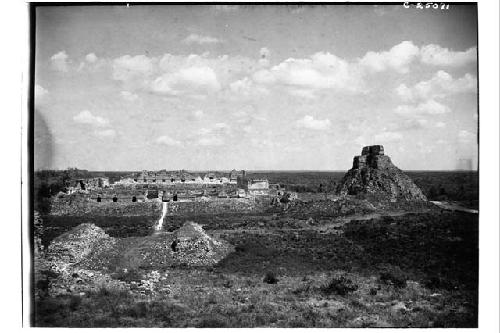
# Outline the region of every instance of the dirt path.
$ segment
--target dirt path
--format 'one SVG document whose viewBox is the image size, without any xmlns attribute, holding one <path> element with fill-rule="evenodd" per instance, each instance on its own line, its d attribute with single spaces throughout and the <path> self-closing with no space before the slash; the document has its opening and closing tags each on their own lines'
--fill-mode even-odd
<svg viewBox="0 0 500 333">
<path fill-rule="evenodd" d="M 467 208 L 459 205 L 455 203 L 452 203 L 444 201 L 430 201 L 430 202 L 443 209 L 453 211 L 457 211 L 469 213 L 474 214 L 478 214 L 478 210 L 474 209 Z"/>
<path fill-rule="evenodd" d="M 162 214 L 160 218 L 157 222 L 154 228 L 155 231 L 159 231 L 163 229 L 164 219 L 168 211 L 168 202 L 162 202 Z"/>
</svg>

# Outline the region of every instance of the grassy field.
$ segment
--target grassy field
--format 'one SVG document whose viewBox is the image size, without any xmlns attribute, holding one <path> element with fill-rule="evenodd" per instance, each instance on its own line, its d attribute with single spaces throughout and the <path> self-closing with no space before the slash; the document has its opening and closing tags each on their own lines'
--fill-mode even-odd
<svg viewBox="0 0 500 333">
<path fill-rule="evenodd" d="M 147 296 L 106 288 L 82 295 L 41 298 L 37 303 L 36 322 L 37 326 L 102 327 L 128 326 L 151 327 L 443 327 L 477 327 L 478 230 L 477 215 L 438 211 L 425 213 L 349 221 L 332 218 L 319 221 L 300 220 L 286 215 L 267 217 L 262 215 L 205 220 L 206 228 L 210 234 L 227 240 L 235 246 L 235 251 L 213 268 L 192 268 L 173 266 L 149 267 L 137 256 L 133 263 L 121 262 L 121 267 L 99 267 L 120 272 L 129 264 L 129 273 L 124 279 L 123 274 L 113 274 L 115 278 L 125 280 L 140 280 L 153 268 L 168 276 L 154 288 L 167 288 L 168 292 Z M 133 252 L 134 247 L 146 245 L 138 238 L 121 239 L 123 247 Z"/>
</svg>

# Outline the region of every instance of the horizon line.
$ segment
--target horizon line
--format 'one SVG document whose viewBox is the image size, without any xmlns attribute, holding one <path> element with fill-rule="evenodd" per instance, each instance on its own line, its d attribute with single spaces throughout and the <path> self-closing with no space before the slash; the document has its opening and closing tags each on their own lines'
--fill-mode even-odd
<svg viewBox="0 0 500 333">
<path fill-rule="evenodd" d="M 351 169 L 334 170 L 332 169 L 197 169 L 199 170 L 193 169 L 159 169 L 155 170 L 151 169 L 133 170 L 91 170 L 74 168 L 74 169 L 83 171 L 94 172 L 141 172 L 145 170 L 148 171 L 162 171 L 164 170 L 168 172 L 180 171 L 193 172 L 230 172 L 233 170 L 239 171 L 254 172 L 346 172 Z M 480 170 L 474 169 L 470 170 L 464 169 L 399 169 L 403 171 L 416 172 L 477 172 Z M 33 171 L 35 172 L 42 171 L 65 171 L 70 169 L 69 167 L 65 169 L 61 169 L 41 168 Z"/>
</svg>

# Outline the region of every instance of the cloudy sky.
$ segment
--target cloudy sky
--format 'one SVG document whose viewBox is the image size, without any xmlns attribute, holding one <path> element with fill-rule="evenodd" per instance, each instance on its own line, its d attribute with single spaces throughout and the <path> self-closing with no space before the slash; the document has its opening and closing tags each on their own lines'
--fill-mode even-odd
<svg viewBox="0 0 500 333">
<path fill-rule="evenodd" d="M 465 159 L 477 164 L 477 23 L 475 7 L 458 6 L 445 10 L 406 9 L 401 6 L 336 6 L 299 7 L 275 6 L 133 6 L 39 7 L 36 14 L 35 93 L 35 168 L 59 168 L 75 167 L 92 170 L 188 169 L 346 170 L 364 145 L 382 144 L 396 165 L 405 170 L 453 170 Z"/>
</svg>

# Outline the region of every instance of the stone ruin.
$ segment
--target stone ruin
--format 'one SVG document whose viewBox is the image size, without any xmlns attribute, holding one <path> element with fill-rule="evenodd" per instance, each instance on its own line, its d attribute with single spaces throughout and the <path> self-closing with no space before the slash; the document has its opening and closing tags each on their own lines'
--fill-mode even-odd
<svg viewBox="0 0 500 333">
<path fill-rule="evenodd" d="M 99 248 L 107 248 L 114 244 L 114 239 L 105 233 L 103 229 L 93 224 L 87 223 L 79 225 L 57 237 L 49 244 L 47 251 L 47 260 L 52 264 L 52 268 L 56 271 L 65 271 L 71 266 L 77 264 L 90 254 L 93 251 Z"/>
<path fill-rule="evenodd" d="M 207 235 L 200 225 L 193 222 L 188 222 L 174 232 L 172 241 L 170 247 L 173 253 L 175 262 L 189 266 L 207 266 L 214 265 L 234 250 L 230 244 L 222 240 L 216 239 Z"/>
<path fill-rule="evenodd" d="M 353 160 L 353 166 L 344 176 L 337 188 L 337 193 L 341 195 L 354 195 L 365 194 L 374 195 L 382 199 L 389 199 L 392 201 L 402 200 L 411 201 L 423 201 L 427 200 L 425 196 L 422 192 L 414 183 L 411 179 L 392 163 L 390 157 L 384 154 L 384 147 L 381 145 L 365 146 L 360 156 L 355 156 Z"/>
</svg>

